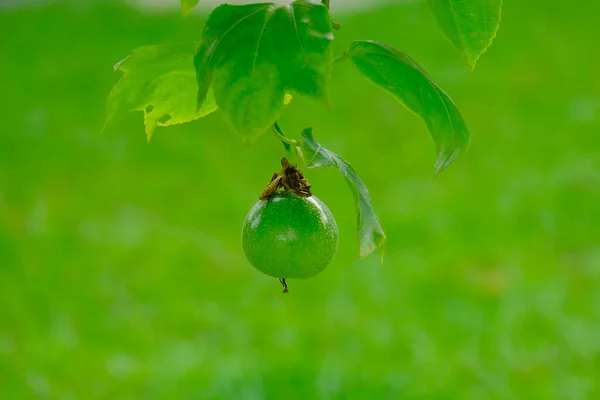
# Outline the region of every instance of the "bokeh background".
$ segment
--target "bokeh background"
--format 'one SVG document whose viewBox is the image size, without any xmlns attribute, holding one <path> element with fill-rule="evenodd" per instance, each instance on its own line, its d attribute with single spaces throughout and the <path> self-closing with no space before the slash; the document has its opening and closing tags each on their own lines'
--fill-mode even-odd
<svg viewBox="0 0 600 400">
<path fill-rule="evenodd" d="M 354 39 L 375 39 L 390 43 L 412 55 L 458 103 L 474 135 L 469 152 L 434 180 L 434 147 L 421 120 L 400 108 L 394 99 L 360 77 L 349 62 L 336 65 L 331 90 L 331 111 L 311 100 L 295 98 L 281 122 L 292 137 L 309 125 L 323 144 L 352 162 L 368 186 L 390 239 L 381 265 L 378 254 L 359 261 L 353 198 L 343 179 L 333 170 L 305 170 L 315 192 L 334 212 L 341 232 L 339 253 L 331 266 L 315 279 L 290 282 L 291 292 L 283 296 L 278 282 L 253 270 L 244 257 L 240 243 L 241 222 L 276 169 L 284 150 L 272 135 L 266 135 L 250 148 L 242 144 L 218 113 L 186 125 L 159 129 L 147 145 L 140 113 L 130 115 L 101 136 L 105 98 L 119 76 L 111 66 L 141 45 L 200 40 L 206 7 L 183 21 L 177 6 L 148 8 L 116 2 L 11 2 L 0 9 L 0 399 L 600 399 L 600 70 L 598 1 L 568 2 L 506 1 L 499 35 L 472 74 L 442 34 L 424 1 L 372 2 L 361 10 L 345 10 L 341 1 L 332 0 L 332 13 L 343 25 L 335 40 L 337 54 Z"/>
</svg>

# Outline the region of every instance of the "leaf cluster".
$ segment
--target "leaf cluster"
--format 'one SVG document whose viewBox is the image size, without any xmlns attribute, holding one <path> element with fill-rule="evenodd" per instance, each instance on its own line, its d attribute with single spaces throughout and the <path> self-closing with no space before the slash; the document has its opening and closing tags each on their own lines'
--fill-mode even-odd
<svg viewBox="0 0 600 400">
<path fill-rule="evenodd" d="M 332 51 L 335 30 L 340 26 L 331 19 L 328 0 L 296 0 L 289 4 L 264 3 L 241 5 L 222 4 L 210 14 L 200 43 L 146 46 L 135 50 L 115 67 L 124 74 L 108 96 L 105 129 L 126 112 L 143 111 L 148 141 L 157 126 L 166 126 L 188 122 L 207 115 L 218 109 L 243 140 L 250 143 L 272 128 L 289 151 L 299 156 L 308 168 L 331 167 L 338 169 L 348 182 L 356 201 L 361 258 L 384 245 L 386 240 L 384 230 L 373 208 L 369 192 L 353 167 L 340 156 L 322 147 L 314 138 L 310 129 L 303 131 L 300 141 L 286 137 L 277 122 L 291 96 L 302 95 L 311 97 L 325 105 L 329 105 L 328 88 L 335 63 L 350 59 L 360 74 L 389 93 L 405 108 L 423 120 L 436 146 L 437 158 L 435 165 L 436 174 L 448 167 L 468 147 L 470 135 L 467 125 L 454 101 L 410 56 L 392 46 L 372 40 L 357 40 L 350 44 L 346 52 L 334 59 Z M 500 21 L 501 0 L 428 0 L 428 4 L 443 31 L 472 69 L 495 37 Z M 183 14 L 187 17 L 199 0 L 180 0 Z"/>
</svg>

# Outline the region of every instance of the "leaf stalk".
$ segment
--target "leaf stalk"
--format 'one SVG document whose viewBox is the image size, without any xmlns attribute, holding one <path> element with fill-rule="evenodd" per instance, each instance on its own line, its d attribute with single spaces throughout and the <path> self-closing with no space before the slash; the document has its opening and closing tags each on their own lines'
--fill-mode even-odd
<svg viewBox="0 0 600 400">
<path fill-rule="evenodd" d="M 334 64 L 335 64 L 350 58 L 353 56 L 348 53 L 350 52 L 346 52 L 337 57 L 333 60 Z"/>
</svg>

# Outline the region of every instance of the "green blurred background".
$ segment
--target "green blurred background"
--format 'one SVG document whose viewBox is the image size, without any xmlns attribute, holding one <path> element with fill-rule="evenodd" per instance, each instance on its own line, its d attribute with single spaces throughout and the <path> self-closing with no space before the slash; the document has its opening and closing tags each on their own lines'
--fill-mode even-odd
<svg viewBox="0 0 600 400">
<path fill-rule="evenodd" d="M 265 135 L 251 149 L 242 144 L 218 113 L 186 125 L 159 129 L 147 145 L 140 113 L 132 114 L 101 136 L 106 96 L 119 77 L 111 66 L 141 45 L 199 40 L 203 26 L 202 11 L 183 21 L 177 8 L 158 13 L 113 2 L 25 3 L 0 10 L 0 399 L 599 399 L 600 395 L 600 105 L 599 2 L 506 1 L 499 35 L 472 74 L 448 42 L 423 1 L 373 7 L 363 14 L 345 15 L 332 0 L 332 14 L 344 24 L 334 43 L 338 54 L 354 39 L 378 39 L 409 52 L 456 100 L 474 136 L 469 151 L 436 179 L 432 179 L 435 151 L 422 122 L 356 73 L 351 63 L 336 64 L 331 93 L 332 110 L 298 97 L 281 120 L 289 134 L 311 125 L 322 144 L 352 162 L 368 186 L 390 239 L 382 266 L 377 255 L 359 261 L 353 198 L 342 177 L 332 170 L 305 170 L 316 194 L 332 209 L 340 229 L 340 249 L 332 266 L 312 280 L 290 282 L 292 292 L 284 296 L 277 281 L 255 271 L 246 261 L 239 244 L 242 221 L 275 170 L 284 151 L 272 135 Z"/>
</svg>

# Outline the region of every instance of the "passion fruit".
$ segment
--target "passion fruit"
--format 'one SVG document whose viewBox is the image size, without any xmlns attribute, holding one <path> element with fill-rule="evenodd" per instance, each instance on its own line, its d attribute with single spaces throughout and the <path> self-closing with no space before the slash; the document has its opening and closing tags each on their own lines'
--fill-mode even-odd
<svg viewBox="0 0 600 400">
<path fill-rule="evenodd" d="M 268 275 L 279 278 L 285 287 L 285 278 L 310 278 L 322 272 L 330 263 L 336 254 L 338 245 L 338 229 L 334 218 L 328 207 L 314 195 L 303 197 L 286 191 L 273 193 L 267 199 L 258 201 L 249 212 L 243 225 L 242 240 L 243 249 L 248 260 L 256 269 Z"/>
</svg>

